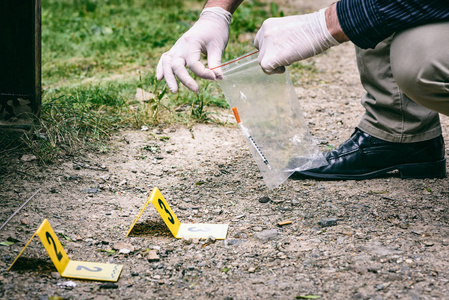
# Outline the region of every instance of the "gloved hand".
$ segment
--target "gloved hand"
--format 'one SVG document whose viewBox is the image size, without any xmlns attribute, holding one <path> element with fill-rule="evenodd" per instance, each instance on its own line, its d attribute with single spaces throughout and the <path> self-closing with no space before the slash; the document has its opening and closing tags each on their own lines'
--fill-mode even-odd
<svg viewBox="0 0 449 300">
<path fill-rule="evenodd" d="M 283 66 L 288 66 L 292 63 L 298 61 L 308 58 L 323 52 L 329 48 L 339 44 L 330 34 L 326 25 L 325 14 L 325 9 L 310 14 L 266 19 L 255 38 L 255 47 L 259 49 L 258 61 L 265 72 L 269 74 L 283 71 Z"/>
<path fill-rule="evenodd" d="M 186 87 L 195 92 L 199 92 L 199 87 L 196 81 L 191 77 L 186 68 L 186 66 L 198 76 L 205 79 L 214 80 L 223 76 L 219 69 L 213 71 L 209 69 L 221 65 L 222 54 L 227 45 L 229 34 L 229 27 L 232 17 L 231 13 L 219 7 L 211 7 L 203 10 L 198 21 L 180 38 L 170 50 L 162 55 L 157 66 L 157 70 L 156 75 L 158 80 L 165 79 L 171 92 L 177 93 L 178 89 L 176 76 Z M 208 70 L 200 61 L 201 53 L 207 54 Z"/>
</svg>

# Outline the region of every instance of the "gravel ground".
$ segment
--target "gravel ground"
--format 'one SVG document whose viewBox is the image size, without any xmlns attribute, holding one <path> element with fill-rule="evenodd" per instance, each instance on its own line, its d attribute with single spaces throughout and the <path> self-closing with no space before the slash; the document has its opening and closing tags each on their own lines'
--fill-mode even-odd
<svg viewBox="0 0 449 300">
<path fill-rule="evenodd" d="M 13 245 L 0 245 L 0 299 L 293 299 L 297 298 L 348 299 L 445 299 L 449 293 L 449 179 L 402 180 L 394 174 L 382 178 L 359 181 L 339 181 L 289 180 L 274 190 L 267 189 L 236 124 L 231 121 L 227 126 L 196 125 L 191 128 L 179 127 L 158 128 L 150 131 L 125 131 L 117 133 L 106 153 L 87 153 L 45 168 L 18 155 L 9 161 L 3 156 L 1 169 L 6 171 L 0 178 L 0 210 L 2 223 L 26 200 L 39 189 L 37 195 L 0 232 L 0 243 L 11 241 Z M 321 73 L 317 82 L 302 78 L 294 83 L 311 132 L 322 140 L 322 146 L 339 144 L 349 137 L 363 112 L 359 99 L 363 94 L 357 74 L 353 46 L 348 44 L 331 50 L 326 54 L 313 59 Z M 121 264 L 124 268 L 117 283 L 61 278 L 38 239 L 34 239 L 10 273 L 6 270 L 45 217 L 51 223 L 71 260 Z M 158 187 L 182 223 L 218 223 L 229 224 L 227 240 L 189 240 L 175 239 L 151 204 L 143 213 L 130 237 L 125 237 L 129 227 L 154 187 Z M 444 137 L 449 138 L 449 118 L 442 117 Z M 222 117 L 231 119 L 229 111 L 223 111 Z M 130 253 L 120 253 L 127 248 Z"/>
</svg>

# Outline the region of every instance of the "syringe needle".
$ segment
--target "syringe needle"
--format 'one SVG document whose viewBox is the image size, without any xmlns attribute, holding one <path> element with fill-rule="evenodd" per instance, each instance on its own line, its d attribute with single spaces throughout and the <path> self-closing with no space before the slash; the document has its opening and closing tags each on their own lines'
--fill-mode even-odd
<svg viewBox="0 0 449 300">
<path fill-rule="evenodd" d="M 242 125 L 238 112 L 236 107 L 235 106 L 232 110 L 236 119 L 237 122 L 242 131 L 251 143 L 255 149 L 256 151 L 262 159 L 262 160 L 267 167 L 271 170 L 271 167 L 268 161 L 260 149 L 257 145 L 255 141 L 249 133 L 248 129 Z"/>
</svg>

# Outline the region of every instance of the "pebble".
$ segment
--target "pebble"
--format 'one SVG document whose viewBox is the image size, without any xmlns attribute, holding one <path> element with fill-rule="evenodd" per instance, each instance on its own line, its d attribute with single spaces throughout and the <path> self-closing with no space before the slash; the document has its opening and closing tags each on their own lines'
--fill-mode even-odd
<svg viewBox="0 0 449 300">
<path fill-rule="evenodd" d="M 327 227 L 336 226 L 337 224 L 337 219 L 335 218 L 328 218 L 326 219 L 320 219 L 322 220 L 318 221 L 318 225 L 322 227 Z"/>
<path fill-rule="evenodd" d="M 37 160 L 37 157 L 34 155 L 32 155 L 26 154 L 22 156 L 21 159 L 21 160 L 25 162 L 29 162 L 35 160 Z"/>
<path fill-rule="evenodd" d="M 69 281 L 71 280 L 63 282 L 62 283 L 58 283 L 58 286 L 65 288 L 73 288 L 77 286 L 77 284 L 73 281 Z"/>
<path fill-rule="evenodd" d="M 206 241 L 206 243 L 215 243 L 216 239 L 214 236 L 209 236 Z"/>
<path fill-rule="evenodd" d="M 267 203 L 271 201 L 271 200 L 268 196 L 264 196 L 260 198 L 259 197 L 259 202 L 262 203 Z"/>
<path fill-rule="evenodd" d="M 192 244 L 192 239 L 183 237 L 182 240 L 182 241 L 185 245 L 189 245 Z"/>
<path fill-rule="evenodd" d="M 156 262 L 160 260 L 160 258 L 158 254 L 157 255 L 157 250 L 150 250 L 147 257 L 148 257 L 148 261 L 151 262 Z"/>
<path fill-rule="evenodd" d="M 118 285 L 113 283 L 107 282 L 109 283 L 103 283 L 99 285 L 99 288 L 102 289 L 118 289 Z"/>
<path fill-rule="evenodd" d="M 237 239 L 230 239 L 228 240 L 229 239 L 225 240 L 225 245 L 232 246 L 236 246 L 246 241 L 247 240 Z"/>
<path fill-rule="evenodd" d="M 278 240 L 280 237 L 279 233 L 277 230 L 273 229 L 271 230 L 267 230 L 255 233 L 255 236 L 260 240 L 264 242 L 269 241 Z"/>
</svg>

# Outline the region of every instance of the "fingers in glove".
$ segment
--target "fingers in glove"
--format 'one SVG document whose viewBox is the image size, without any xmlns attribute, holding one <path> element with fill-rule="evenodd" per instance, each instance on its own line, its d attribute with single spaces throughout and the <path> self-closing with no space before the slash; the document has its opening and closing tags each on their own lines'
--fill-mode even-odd
<svg viewBox="0 0 449 300">
<path fill-rule="evenodd" d="M 262 25 L 262 27 L 258 32 L 255 39 L 254 43 L 255 47 L 259 50 L 258 61 L 263 70 L 266 74 L 273 74 L 277 66 L 273 67 L 270 63 L 269 64 L 270 56 L 267 52 L 266 46 L 268 42 L 266 43 L 265 44 L 265 39 L 269 39 L 265 35 L 264 27 Z M 266 21 L 265 20 L 264 25 Z"/>
<path fill-rule="evenodd" d="M 208 56 L 207 55 L 208 65 L 209 69 L 213 69 L 214 74 L 217 80 L 218 79 L 223 79 L 223 74 L 221 68 L 216 68 L 221 65 L 222 53 L 222 51 L 215 49 L 212 48 L 207 50 Z"/>
<path fill-rule="evenodd" d="M 198 92 L 199 90 L 199 86 L 195 80 L 191 77 L 187 70 L 185 66 L 185 62 L 183 59 L 179 58 L 174 60 L 172 65 L 172 69 L 174 73 L 183 84 L 188 88 L 194 92 Z"/>
<path fill-rule="evenodd" d="M 172 58 L 168 55 L 163 55 L 160 62 L 161 66 L 160 69 L 162 69 L 162 75 L 165 79 L 168 86 L 171 92 L 176 93 L 178 90 L 178 86 L 177 81 L 172 69 Z"/>
<path fill-rule="evenodd" d="M 211 80 L 215 80 L 216 78 L 214 72 L 209 69 L 208 69 L 198 60 L 194 61 L 187 62 L 187 65 L 192 72 L 201 78 Z"/>
<path fill-rule="evenodd" d="M 280 66 L 269 72 L 262 68 L 263 72 L 269 75 L 276 74 L 281 74 L 285 72 L 286 68 L 284 66 Z"/>
<path fill-rule="evenodd" d="M 162 59 L 163 61 L 164 54 L 163 54 L 160 59 L 157 65 L 156 72 L 156 77 L 158 81 L 162 80 L 163 76 L 164 78 Z"/>
<path fill-rule="evenodd" d="M 278 69 L 283 67 L 277 63 L 277 59 L 275 59 L 271 53 L 267 53 L 266 49 L 262 48 L 258 58 L 259 63 L 264 72 L 268 74 L 279 73 L 275 71 Z M 282 70 L 277 70 L 280 71 Z"/>
</svg>

